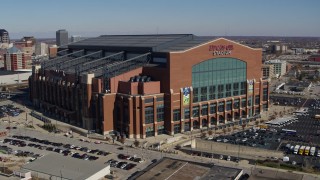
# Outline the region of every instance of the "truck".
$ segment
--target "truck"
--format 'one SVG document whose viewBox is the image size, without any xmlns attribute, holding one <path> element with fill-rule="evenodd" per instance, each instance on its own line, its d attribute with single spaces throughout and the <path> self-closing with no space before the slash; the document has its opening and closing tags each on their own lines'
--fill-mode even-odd
<svg viewBox="0 0 320 180">
<path fill-rule="evenodd" d="M 316 148 L 315 147 L 311 147 L 310 152 L 310 156 L 315 156 Z"/>
<path fill-rule="evenodd" d="M 300 154 L 298 155 L 303 155 L 304 151 L 306 147 L 305 146 L 301 146 L 298 153 Z"/>
<path fill-rule="evenodd" d="M 309 155 L 310 151 L 310 146 L 307 146 L 304 151 L 304 155 L 307 155 L 305 156 Z"/>
<path fill-rule="evenodd" d="M 296 145 L 294 148 L 294 154 L 298 154 L 298 153 L 300 146 L 301 145 Z"/>
</svg>

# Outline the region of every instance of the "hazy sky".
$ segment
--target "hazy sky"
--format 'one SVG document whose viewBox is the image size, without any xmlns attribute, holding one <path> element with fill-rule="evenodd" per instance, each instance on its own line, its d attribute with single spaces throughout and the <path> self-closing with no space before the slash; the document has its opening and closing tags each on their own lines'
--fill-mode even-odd
<svg viewBox="0 0 320 180">
<path fill-rule="evenodd" d="M 230 36 L 320 36 L 320 0 L 27 0 L 4 0 L 1 1 L 0 20 L 0 28 L 6 29 L 10 34 L 10 38 L 20 38 L 27 35 L 32 35 L 36 37 L 55 37 L 55 31 L 59 29 L 66 29 L 70 35 L 95 36 L 103 34 L 134 34 L 179 33 L 192 33 L 197 35 Z"/>
</svg>

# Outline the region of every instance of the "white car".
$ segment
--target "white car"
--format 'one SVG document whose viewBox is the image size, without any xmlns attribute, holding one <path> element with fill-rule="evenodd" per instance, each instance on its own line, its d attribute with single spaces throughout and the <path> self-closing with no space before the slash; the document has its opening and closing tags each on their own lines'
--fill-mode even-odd
<svg viewBox="0 0 320 180">
<path fill-rule="evenodd" d="M 227 161 L 230 161 L 231 159 L 231 157 L 229 155 L 227 158 Z"/>
<path fill-rule="evenodd" d="M 129 164 L 125 163 L 123 165 L 122 164 L 120 168 L 123 169 Z"/>
</svg>

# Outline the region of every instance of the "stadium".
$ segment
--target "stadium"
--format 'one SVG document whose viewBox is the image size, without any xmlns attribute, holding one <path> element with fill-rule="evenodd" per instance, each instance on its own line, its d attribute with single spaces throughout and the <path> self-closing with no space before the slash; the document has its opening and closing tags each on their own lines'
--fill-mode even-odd
<svg viewBox="0 0 320 180">
<path fill-rule="evenodd" d="M 118 134 L 131 138 L 143 138 L 165 134 L 172 135 L 198 129 L 204 129 L 214 128 L 220 125 L 227 125 L 243 119 L 249 119 L 258 115 L 262 112 L 268 110 L 269 95 L 268 88 L 268 81 L 263 79 L 261 71 L 262 63 L 262 50 L 248 47 L 224 38 L 202 37 L 189 34 L 164 34 L 162 35 L 105 35 L 69 44 L 66 49 L 59 51 L 56 58 L 44 61 L 41 65 L 35 65 L 29 80 L 30 98 L 36 108 L 66 123 L 105 135 L 117 132 Z"/>
</svg>

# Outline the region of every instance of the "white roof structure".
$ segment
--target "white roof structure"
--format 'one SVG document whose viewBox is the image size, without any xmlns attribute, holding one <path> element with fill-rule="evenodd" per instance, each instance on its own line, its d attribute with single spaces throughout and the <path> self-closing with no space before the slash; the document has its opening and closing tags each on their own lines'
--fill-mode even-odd
<svg viewBox="0 0 320 180">
<path fill-rule="evenodd" d="M 23 166 L 22 169 L 32 171 L 38 174 L 38 176 L 46 176 L 59 178 L 64 179 L 90 180 L 99 179 L 110 173 L 110 165 L 106 165 L 102 163 L 90 161 L 83 160 L 79 159 L 52 153 L 45 156 Z"/>
<path fill-rule="evenodd" d="M 287 117 L 278 118 L 267 122 L 265 123 L 269 125 L 274 125 L 278 126 L 286 123 L 290 121 L 295 119 L 295 117 L 291 116 Z"/>
</svg>

